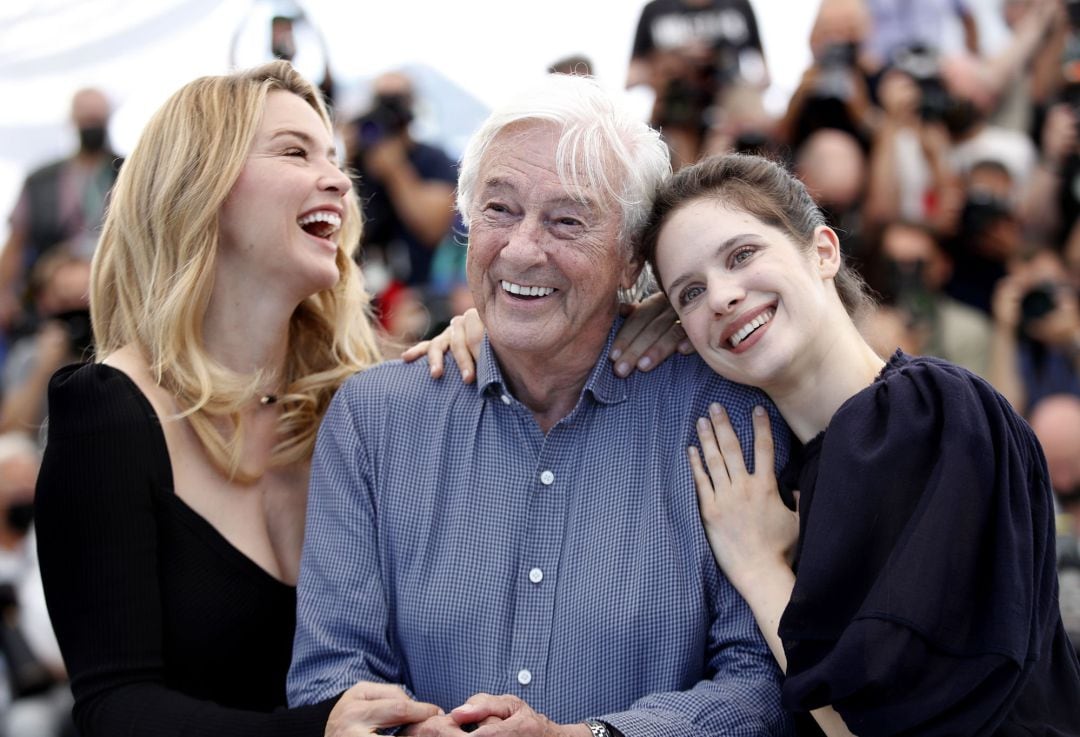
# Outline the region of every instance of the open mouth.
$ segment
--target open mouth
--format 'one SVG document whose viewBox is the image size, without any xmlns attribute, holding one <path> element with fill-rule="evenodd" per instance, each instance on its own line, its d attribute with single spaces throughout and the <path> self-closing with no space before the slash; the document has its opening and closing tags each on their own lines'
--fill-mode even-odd
<svg viewBox="0 0 1080 737">
<path fill-rule="evenodd" d="M 329 211 L 316 211 L 303 216 L 297 220 L 298 225 L 309 234 L 322 239 L 331 239 L 333 235 L 337 233 L 341 226 L 341 216 Z"/>
<path fill-rule="evenodd" d="M 504 280 L 500 280 L 500 285 L 504 292 L 508 293 L 517 298 L 528 299 L 535 299 L 545 297 L 555 292 L 555 288 L 551 287 L 531 285 L 521 285 Z"/>
<path fill-rule="evenodd" d="M 770 321 L 775 316 L 775 309 L 771 308 L 760 314 L 741 328 L 728 338 L 729 343 L 731 348 L 735 348 L 761 327 Z"/>
</svg>

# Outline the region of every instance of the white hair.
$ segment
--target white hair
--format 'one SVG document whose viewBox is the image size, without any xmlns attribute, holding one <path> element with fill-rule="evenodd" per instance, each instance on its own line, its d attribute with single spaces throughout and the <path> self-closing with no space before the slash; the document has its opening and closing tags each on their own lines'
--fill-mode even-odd
<svg viewBox="0 0 1080 737">
<path fill-rule="evenodd" d="M 629 257 L 632 252 L 632 240 L 647 221 L 656 189 L 671 173 L 670 152 L 657 131 L 649 126 L 592 78 L 576 75 L 548 74 L 537 84 L 524 90 L 511 101 L 493 111 L 469 141 L 460 163 L 456 208 L 467 223 L 482 163 L 489 146 L 503 130 L 516 124 L 545 123 L 554 125 L 560 131 L 556 154 L 556 171 L 569 192 L 590 190 L 621 209 L 620 243 Z"/>
</svg>

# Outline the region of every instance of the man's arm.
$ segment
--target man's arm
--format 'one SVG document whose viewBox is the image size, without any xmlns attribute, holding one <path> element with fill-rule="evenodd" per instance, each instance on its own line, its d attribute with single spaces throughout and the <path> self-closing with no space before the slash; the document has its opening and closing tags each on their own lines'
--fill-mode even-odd
<svg viewBox="0 0 1080 737">
<path fill-rule="evenodd" d="M 332 402 L 320 429 L 313 460 L 303 552 L 297 594 L 297 624 L 292 663 L 288 678 L 288 698 L 291 706 L 316 703 L 341 693 L 359 681 L 398 683 L 403 681 L 402 666 L 389 640 L 389 610 L 382 586 L 373 501 L 374 477 L 369 454 L 358 426 L 352 382 L 347 382 Z"/>
<path fill-rule="evenodd" d="M 401 221 L 426 248 L 433 249 L 439 244 L 450 228 L 454 215 L 453 199 L 454 185 L 442 179 L 423 177 L 408 159 L 408 143 L 404 136 L 393 136 L 374 145 L 365 153 L 364 164 L 367 171 L 383 185 Z"/>
</svg>

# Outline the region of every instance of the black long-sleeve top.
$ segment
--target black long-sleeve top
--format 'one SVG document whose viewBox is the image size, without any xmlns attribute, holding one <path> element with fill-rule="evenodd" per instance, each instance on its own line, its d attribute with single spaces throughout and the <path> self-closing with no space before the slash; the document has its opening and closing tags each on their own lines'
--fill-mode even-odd
<svg viewBox="0 0 1080 737">
<path fill-rule="evenodd" d="M 285 684 L 295 623 L 295 588 L 276 579 L 238 550 L 174 493 L 170 459 L 158 418 L 144 395 L 124 373 L 100 363 L 60 369 L 50 384 L 48 442 L 37 487 L 35 509 L 40 563 L 49 611 L 70 677 L 75 699 L 74 713 L 81 737 L 151 736 L 156 737 L 320 737 L 333 702 L 286 710 Z"/>
</svg>

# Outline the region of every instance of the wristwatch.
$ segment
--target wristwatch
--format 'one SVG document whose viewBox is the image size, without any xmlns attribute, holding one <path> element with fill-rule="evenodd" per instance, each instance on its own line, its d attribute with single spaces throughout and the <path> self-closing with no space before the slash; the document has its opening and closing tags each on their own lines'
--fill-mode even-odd
<svg viewBox="0 0 1080 737">
<path fill-rule="evenodd" d="M 611 732 L 605 724 L 594 720 L 586 720 L 585 723 L 590 729 L 592 737 L 611 737 Z"/>
</svg>

